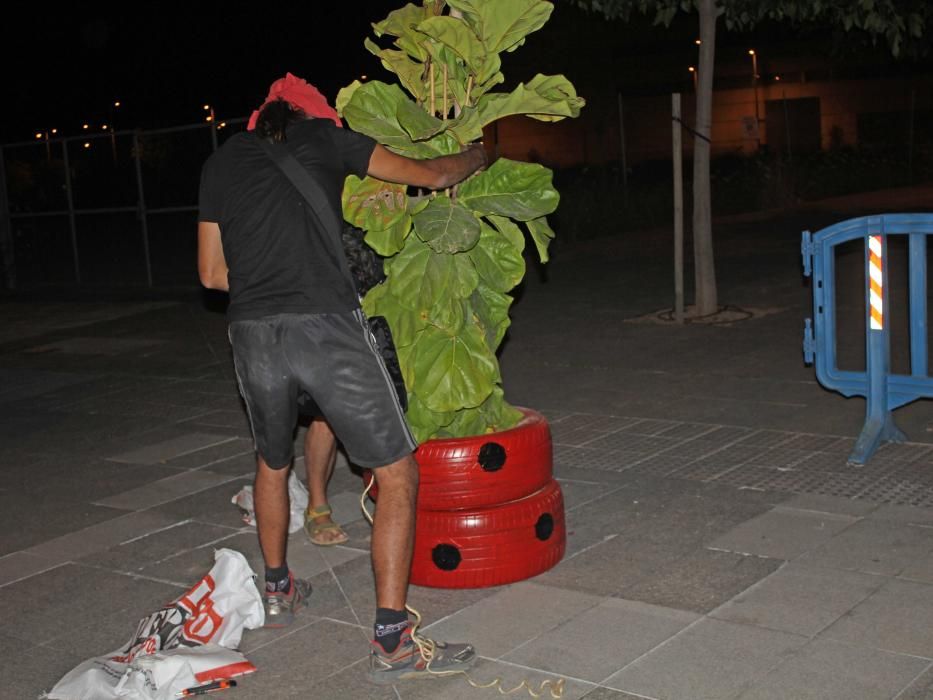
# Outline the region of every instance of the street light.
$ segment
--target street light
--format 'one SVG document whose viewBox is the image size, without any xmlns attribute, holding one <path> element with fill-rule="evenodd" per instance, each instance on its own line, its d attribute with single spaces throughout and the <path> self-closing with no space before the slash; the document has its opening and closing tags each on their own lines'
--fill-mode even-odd
<svg viewBox="0 0 933 700">
<path fill-rule="evenodd" d="M 697 74 L 695 66 L 688 66 L 688 70 L 691 74 L 693 82 L 694 91 L 697 92 Z"/>
<path fill-rule="evenodd" d="M 205 120 L 210 126 L 213 151 L 218 149 L 217 128 L 215 118 L 215 112 L 212 105 L 205 103 L 203 106 L 203 110 L 208 111 L 209 113 Z"/>
<path fill-rule="evenodd" d="M 748 52 L 752 59 L 753 68 L 752 81 L 755 112 L 756 139 L 759 150 L 760 148 L 760 119 L 758 93 L 758 83 L 759 79 L 757 57 L 757 52 L 753 49 L 749 49 Z"/>
</svg>

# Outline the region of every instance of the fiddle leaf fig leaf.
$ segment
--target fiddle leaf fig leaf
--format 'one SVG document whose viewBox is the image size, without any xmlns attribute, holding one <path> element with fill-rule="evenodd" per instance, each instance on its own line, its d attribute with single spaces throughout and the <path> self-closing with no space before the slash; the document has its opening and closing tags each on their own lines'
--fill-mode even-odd
<svg viewBox="0 0 933 700">
<path fill-rule="evenodd" d="M 467 208 L 460 204 L 452 202 L 449 197 L 439 196 L 431 201 L 428 206 L 414 217 L 414 227 L 416 235 L 436 252 L 450 254 L 468 250 L 475 246 L 480 237 L 481 223 Z"/>
<path fill-rule="evenodd" d="M 375 80 L 361 85 L 355 89 L 343 109 L 344 116 L 349 124 L 355 131 L 368 135 L 383 145 L 403 154 L 419 158 L 430 158 L 444 153 L 434 148 L 427 142 L 415 142 L 399 121 L 400 112 L 404 121 L 411 117 L 410 107 L 414 105 L 398 85 L 388 85 Z M 412 122 L 405 122 L 412 128 Z"/>
<path fill-rule="evenodd" d="M 538 252 L 540 261 L 545 264 L 549 259 L 548 252 L 548 247 L 551 240 L 555 237 L 555 233 L 548 223 L 545 216 L 538 219 L 528 221 L 527 225 Z"/>
<path fill-rule="evenodd" d="M 494 352 L 499 346 L 510 324 L 508 313 L 509 308 L 513 300 L 511 296 L 497 291 L 481 283 L 477 287 L 471 298 L 477 322 L 483 330 L 489 349 Z"/>
<path fill-rule="evenodd" d="M 401 250 L 408 235 L 412 229 L 412 218 L 407 214 L 384 230 L 370 229 L 364 239 L 378 254 L 384 257 L 392 256 Z"/>
<path fill-rule="evenodd" d="M 423 100 L 425 96 L 425 87 L 421 78 L 424 68 L 423 64 L 413 59 L 404 51 L 392 49 L 383 49 L 369 39 L 365 39 L 364 44 L 365 48 L 380 59 L 383 67 L 396 75 L 404 88 L 417 100 Z M 338 94 L 338 112 L 342 115 L 342 108 Z M 357 85 L 362 84 L 358 81 L 353 82 Z M 344 102 L 348 101 L 348 97 Z"/>
<path fill-rule="evenodd" d="M 553 187 L 551 171 L 541 165 L 514 161 L 499 158 L 490 168 L 467 180 L 459 189 L 459 202 L 484 215 L 496 215 L 524 221 L 538 218 L 554 211 L 559 201 L 559 195 Z"/>
<path fill-rule="evenodd" d="M 483 44 L 469 25 L 459 19 L 449 16 L 434 16 L 425 20 L 418 25 L 417 30 L 435 41 L 448 47 L 467 65 L 474 74 L 478 74 L 486 62 L 487 53 Z"/>
<path fill-rule="evenodd" d="M 447 412 L 436 412 L 429 409 L 416 395 L 409 392 L 408 410 L 406 415 L 414 437 L 420 443 L 438 434 L 455 419 L 457 414 L 453 411 Z"/>
<path fill-rule="evenodd" d="M 441 299 L 451 296 L 463 299 L 469 296 L 479 282 L 475 268 L 467 256 L 437 254 L 415 236 L 410 235 L 403 250 L 385 263 L 386 271 L 392 284 L 394 296 L 409 310 L 420 312 L 426 320 L 431 310 Z"/>
<path fill-rule="evenodd" d="M 388 35 L 396 37 L 395 44 L 409 55 L 420 61 L 424 61 L 426 57 L 425 51 L 421 45 L 421 36 L 414 28 L 433 13 L 430 7 L 424 6 L 419 6 L 409 3 L 403 7 L 390 13 L 385 20 L 372 25 L 376 36 Z"/>
<path fill-rule="evenodd" d="M 520 249 L 516 248 L 509 239 L 488 225 L 483 225 L 478 244 L 467 253 L 473 261 L 482 283 L 499 292 L 507 292 L 517 285 L 525 274 L 525 263 Z"/>
<path fill-rule="evenodd" d="M 465 325 L 458 334 L 454 335 L 431 325 L 425 329 L 414 348 L 410 360 L 419 379 L 417 386 L 414 391 L 429 409 L 438 412 L 454 411 L 462 408 L 479 406 L 490 394 L 499 374 L 497 362 L 486 346 L 482 333 L 474 325 Z"/>
<path fill-rule="evenodd" d="M 488 53 L 499 53 L 517 48 L 527 35 L 539 29 L 548 21 L 554 5 L 543 0 L 511 0 L 507 2 L 482 0 L 447 0 L 450 6 L 462 12 L 465 18 L 484 44 Z"/>
<path fill-rule="evenodd" d="M 361 179 L 354 175 L 346 177 L 342 197 L 344 218 L 355 226 L 367 230 L 385 230 L 392 227 L 407 215 L 407 195 L 404 186 L 390 183 L 370 177 Z"/>
</svg>

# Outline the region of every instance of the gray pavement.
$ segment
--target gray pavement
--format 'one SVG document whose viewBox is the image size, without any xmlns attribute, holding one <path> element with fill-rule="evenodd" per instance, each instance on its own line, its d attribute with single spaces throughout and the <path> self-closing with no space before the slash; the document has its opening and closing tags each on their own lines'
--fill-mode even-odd
<svg viewBox="0 0 933 700">
<path fill-rule="evenodd" d="M 925 400 L 895 412 L 911 443 L 885 446 L 866 467 L 855 469 L 845 463 L 864 416 L 864 401 L 824 391 L 800 358 L 801 331 L 810 297 L 799 268 L 799 230 L 837 222 L 851 213 L 838 204 L 757 221 L 723 222 L 716 228 L 721 299 L 753 316 L 729 325 L 671 325 L 649 318 L 671 303 L 668 238 L 663 232 L 559 246 L 545 273 L 531 264 L 501 360 L 508 398 L 546 413 L 554 437 L 555 469 L 567 503 L 568 550 L 562 563 L 530 581 L 473 591 L 412 588 L 411 600 L 438 638 L 473 641 L 483 657 L 472 676 L 480 684 L 501 675 L 505 686 L 565 678 L 565 698 L 686 700 L 711 699 L 933 699 L 933 410 Z M 0 302 L 0 618 L 3 698 L 34 698 L 76 663 L 124 644 L 139 618 L 177 596 L 210 568 L 214 547 L 233 547 L 260 569 L 258 545 L 229 499 L 252 477 L 249 431 L 235 388 L 222 315 L 196 295 L 148 300 L 74 299 L 9 298 Z M 332 503 L 352 538 L 345 547 L 317 549 L 299 532 L 290 539 L 290 564 L 315 585 L 310 607 L 289 630 L 246 632 L 241 648 L 260 670 L 226 695 L 247 698 L 499 698 L 456 677 L 376 689 L 363 679 L 373 604 L 368 527 L 358 511 L 359 478 L 341 467 L 331 486 Z M 850 332 L 840 340 L 857 351 L 862 341 Z"/>
</svg>

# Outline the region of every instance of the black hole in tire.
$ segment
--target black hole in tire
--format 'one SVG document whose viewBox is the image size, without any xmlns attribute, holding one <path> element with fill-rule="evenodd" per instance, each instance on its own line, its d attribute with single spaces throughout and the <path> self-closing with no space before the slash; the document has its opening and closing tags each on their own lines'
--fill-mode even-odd
<svg viewBox="0 0 933 700">
<path fill-rule="evenodd" d="M 479 452 L 478 461 L 483 470 L 490 472 L 498 471 L 505 464 L 506 458 L 506 450 L 499 444 L 494 442 L 490 442 L 483 445 Z"/>
<path fill-rule="evenodd" d="M 458 567 L 461 561 L 461 555 L 457 547 L 447 544 L 438 544 L 432 551 L 432 559 L 435 565 L 440 569 L 446 571 L 453 571 Z"/>
<path fill-rule="evenodd" d="M 549 539 L 553 532 L 554 528 L 554 522 L 553 517 L 548 512 L 540 516 L 535 526 L 535 533 L 537 538 L 542 541 Z"/>
</svg>

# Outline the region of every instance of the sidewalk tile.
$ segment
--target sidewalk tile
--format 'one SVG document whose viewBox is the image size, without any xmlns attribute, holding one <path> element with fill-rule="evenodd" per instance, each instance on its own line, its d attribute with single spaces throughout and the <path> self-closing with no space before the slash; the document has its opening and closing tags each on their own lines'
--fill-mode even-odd
<svg viewBox="0 0 933 700">
<path fill-rule="evenodd" d="M 142 511 L 121 516 L 45 542 L 24 551 L 59 563 L 73 560 L 92 553 L 102 551 L 126 541 L 170 526 L 181 520 L 150 511 Z"/>
<path fill-rule="evenodd" d="M 60 565 L 58 562 L 26 552 L 21 551 L 0 557 L 0 587 L 25 578 Z"/>
<path fill-rule="evenodd" d="M 797 651 L 786 661 L 749 689 L 738 696 L 738 700 L 843 700 L 889 700 L 910 684 L 928 664 L 927 660 L 824 640 L 815 640 Z"/>
<path fill-rule="evenodd" d="M 503 660 L 596 682 L 606 678 L 677 633 L 697 619 L 697 615 L 677 610 L 614 598 L 609 598 L 505 655 Z"/>
<path fill-rule="evenodd" d="M 719 619 L 788 632 L 809 637 L 814 636 L 880 588 L 888 579 L 879 576 L 813 567 L 797 562 L 791 562 L 713 612 L 711 616 Z"/>
<path fill-rule="evenodd" d="M 127 573 L 136 573 L 147 570 L 152 577 L 163 578 L 160 574 L 160 563 L 173 557 L 178 553 L 198 548 L 209 542 L 219 540 L 233 533 L 231 529 L 193 522 L 183 522 L 131 540 L 99 552 L 92 553 L 77 560 L 81 564 Z M 201 573 L 206 573 L 210 566 Z"/>
<path fill-rule="evenodd" d="M 876 503 L 845 498 L 814 494 L 800 494 L 782 503 L 783 507 L 794 509 L 860 517 L 877 511 L 879 507 Z"/>
<path fill-rule="evenodd" d="M 126 510 L 142 510 L 163 504 L 207 489 L 232 480 L 237 477 L 224 474 L 218 474 L 208 471 L 198 470 L 183 472 L 107 498 L 94 503 L 99 505 Z"/>
<path fill-rule="evenodd" d="M 804 644 L 807 638 L 785 633 L 713 620 L 701 620 L 659 648 L 655 649 L 604 681 L 603 685 L 630 693 L 668 700 L 694 700 L 698 698 L 731 698 L 742 689 L 764 677 L 790 653 Z"/>
<path fill-rule="evenodd" d="M 700 549 L 651 571 L 651 575 L 632 585 L 622 586 L 616 595 L 621 597 L 658 605 L 701 613 L 709 612 L 770 574 L 781 565 L 782 560 Z"/>
<path fill-rule="evenodd" d="M 109 457 L 111 461 L 132 463 L 151 464 L 166 462 L 174 458 L 232 440 L 226 435 L 203 433 L 190 433 L 179 437 L 125 452 Z"/>
<path fill-rule="evenodd" d="M 536 637 L 599 603 L 601 598 L 567 590 L 525 582 L 516 584 L 472 606 L 426 628 L 426 633 L 431 636 L 452 641 L 467 639 L 476 645 L 481 655 L 492 658 L 498 658 L 523 643 Z"/>
<path fill-rule="evenodd" d="M 835 534 L 856 522 L 856 518 L 850 516 L 810 512 L 777 507 L 766 513 L 742 524 L 711 543 L 710 548 L 781 559 L 794 559 L 829 539 Z"/>
<path fill-rule="evenodd" d="M 823 632 L 820 637 L 883 650 L 933 659 L 933 585 L 895 579 L 890 581 Z"/>
<path fill-rule="evenodd" d="M 867 519 L 856 523 L 843 532 L 811 549 L 799 559 L 803 562 L 836 569 L 858 570 L 867 573 L 896 576 L 908 566 L 928 555 L 933 547 L 933 530 L 894 522 Z"/>
</svg>

